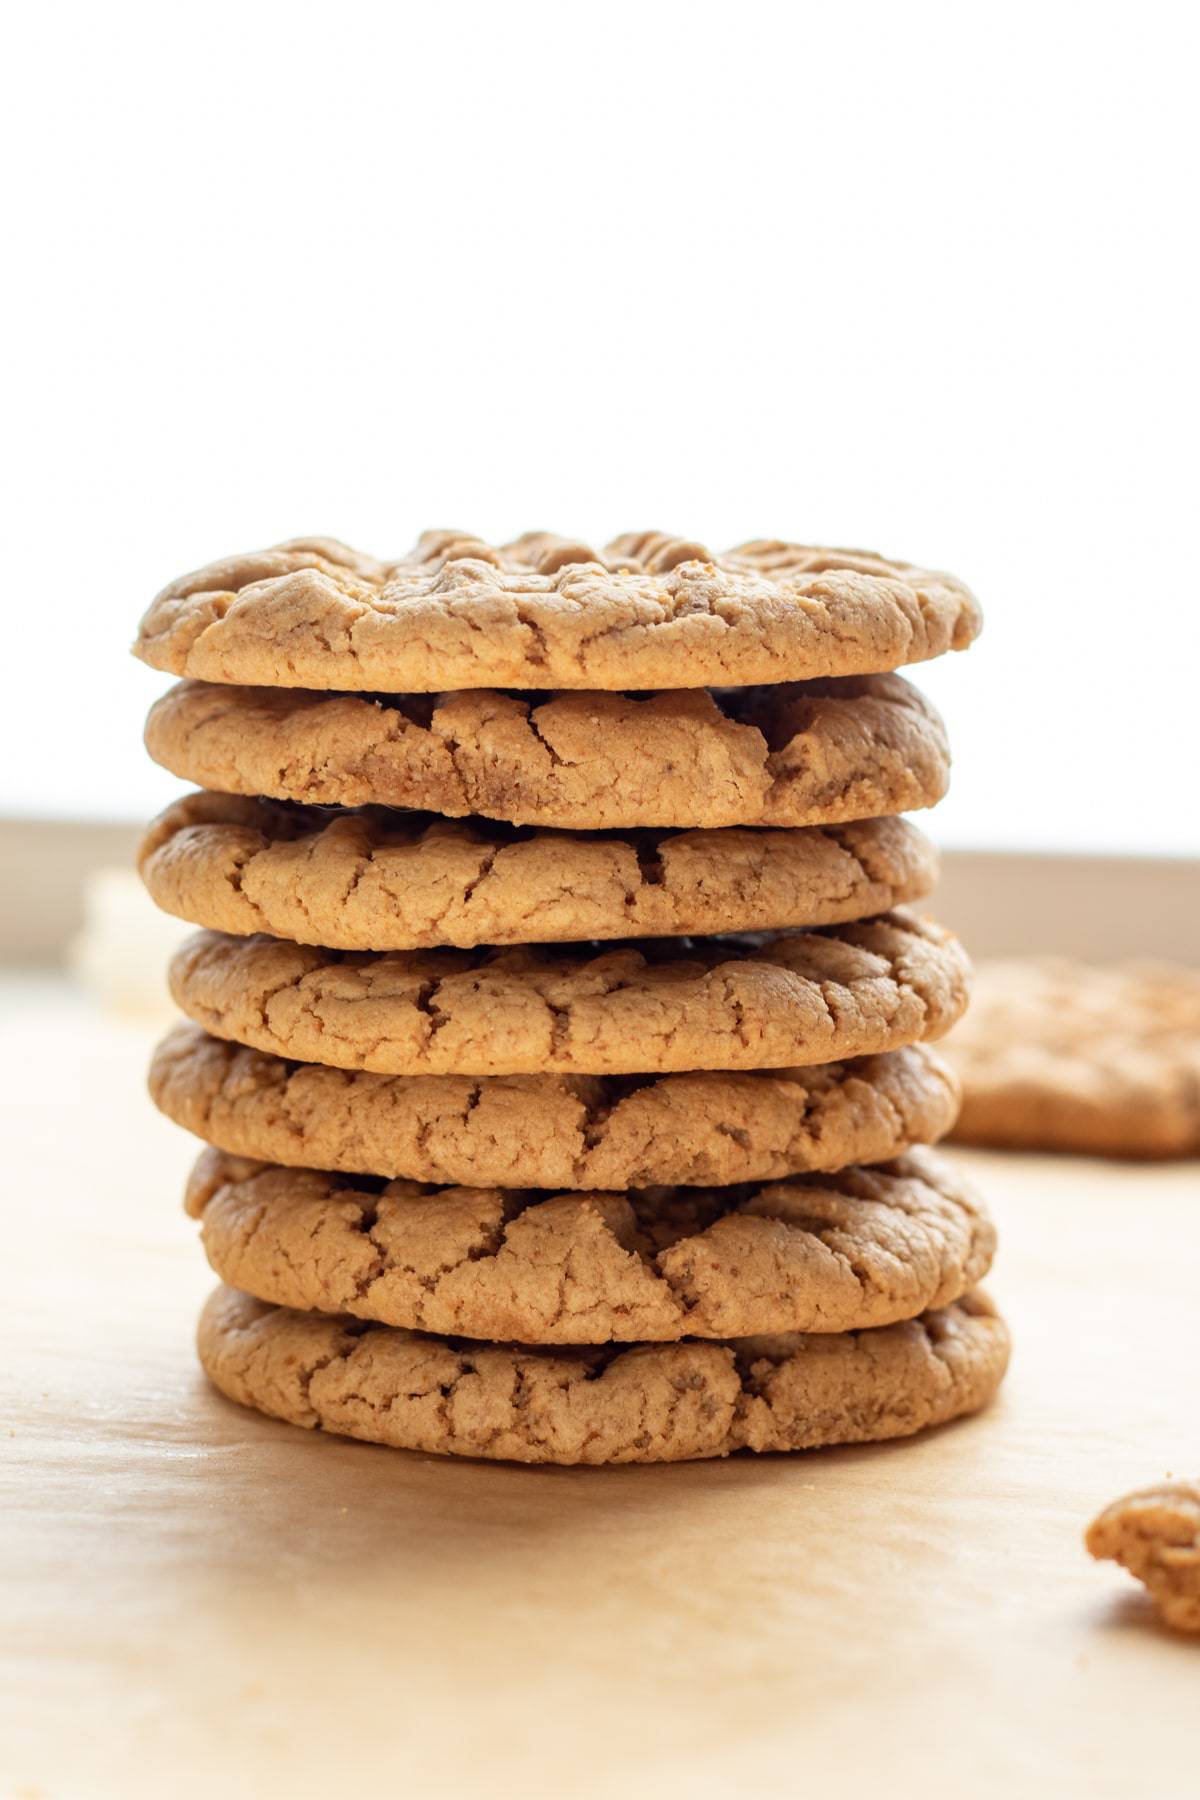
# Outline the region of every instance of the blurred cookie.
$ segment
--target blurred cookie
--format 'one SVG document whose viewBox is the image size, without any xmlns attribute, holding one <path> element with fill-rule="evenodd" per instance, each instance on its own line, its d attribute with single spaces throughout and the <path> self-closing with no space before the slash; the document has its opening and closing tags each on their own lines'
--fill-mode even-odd
<svg viewBox="0 0 1200 1800">
<path fill-rule="evenodd" d="M 144 740 L 152 757 L 173 773 L 210 790 L 325 805 L 382 805 L 572 829 L 832 824 L 932 806 L 948 785 L 949 753 L 942 721 L 932 706 L 899 676 L 879 675 L 846 680 L 709 692 L 509 694 L 490 690 L 372 696 L 184 682 L 159 699 L 148 716 Z"/>
<path fill-rule="evenodd" d="M 944 1047 L 964 1086 L 963 1108 L 954 1135 L 958 1141 L 975 1145 L 1138 1158 L 1166 1158 L 1200 1154 L 1200 970 L 1164 963 L 1125 963 L 1102 967 L 1056 958 L 984 961 L 977 969 L 970 1010 Z"/>
<path fill-rule="evenodd" d="M 431 531 L 399 562 L 379 562 L 329 538 L 308 538 L 220 561 L 172 583 L 157 596 L 141 623 L 134 651 L 154 667 L 213 681 L 365 691 L 435 691 L 459 687 L 652 688 L 758 683 L 888 670 L 967 646 L 981 628 L 980 609 L 968 589 L 952 577 L 864 553 L 758 541 L 717 556 L 703 546 L 656 532 L 626 533 L 600 553 L 577 541 L 535 531 L 499 547 L 458 531 Z"/>
<path fill-rule="evenodd" d="M 170 990 L 181 1010 L 210 1032 L 288 1058 L 387 1074 L 614 1074 L 793 1067 L 882 1052 L 943 1035 L 965 1010 L 969 967 L 957 941 L 935 924 L 899 911 L 871 921 L 756 939 L 648 940 L 641 944 L 370 953 L 336 952 L 259 936 L 242 939 L 205 931 L 185 942 L 170 963 Z"/>
<path fill-rule="evenodd" d="M 226 1397 L 283 1420 L 398 1448 L 531 1463 L 652 1463 L 722 1456 L 739 1449 L 772 1452 L 899 1438 L 977 1410 L 993 1398 L 1009 1359 L 1007 1329 L 985 1296 L 977 1292 L 916 1320 L 861 1333 L 769 1335 L 740 1340 L 576 1349 L 539 1349 L 447 1339 L 330 1316 L 271 1307 L 223 1286 L 209 1300 L 199 1320 L 198 1350 L 210 1379 Z"/>
</svg>

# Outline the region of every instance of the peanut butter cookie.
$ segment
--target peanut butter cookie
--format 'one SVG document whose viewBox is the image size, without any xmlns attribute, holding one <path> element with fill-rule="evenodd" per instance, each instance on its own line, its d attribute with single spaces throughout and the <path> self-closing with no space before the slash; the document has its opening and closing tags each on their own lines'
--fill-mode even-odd
<svg viewBox="0 0 1200 1800">
<path fill-rule="evenodd" d="M 722 1456 L 739 1449 L 772 1452 L 899 1438 L 978 1410 L 993 1397 L 1008 1364 L 1008 1331 L 981 1292 L 912 1321 L 865 1332 L 824 1335 L 784 1334 L 729 1341 L 580 1349 L 534 1349 L 446 1339 L 324 1315 L 271 1307 L 223 1286 L 209 1300 L 199 1322 L 198 1350 L 210 1379 L 226 1397 L 285 1421 L 399 1448 L 531 1463 L 652 1463 Z"/>
<path fill-rule="evenodd" d="M 388 1074 L 614 1074 L 795 1067 L 881 1052 L 943 1035 L 966 1008 L 968 964 L 956 940 L 932 923 L 899 911 L 862 923 L 756 939 L 653 940 L 611 948 L 586 946 L 368 953 L 336 952 L 258 936 L 243 939 L 205 931 L 183 944 L 170 965 L 170 990 L 182 1010 L 209 1032 L 291 1059 Z"/>
<path fill-rule="evenodd" d="M 951 1126 L 958 1107 L 957 1086 L 933 1051 L 923 1044 L 851 1062 L 788 1070 L 633 1077 L 540 1075 L 483 1077 L 382 1075 L 297 1063 L 210 1036 L 194 1025 L 180 1025 L 160 1045 L 151 1064 L 149 1087 L 156 1104 L 175 1121 L 228 1153 L 296 1166 L 454 1184 L 584 1188 L 735 1183 L 886 1160 L 917 1144 L 934 1143 Z"/>
<path fill-rule="evenodd" d="M 942 721 L 929 703 L 898 675 L 717 692 L 513 694 L 481 689 L 429 696 L 363 696 L 185 682 L 163 695 L 149 713 L 144 740 L 152 757 L 174 774 L 215 791 L 340 806 L 383 805 L 573 829 L 831 824 L 925 808 L 939 801 L 948 785 L 949 753 Z"/>
<path fill-rule="evenodd" d="M 744 684 L 883 671 L 966 647 L 981 629 L 980 608 L 956 579 L 864 553 L 759 540 L 718 556 L 701 545 L 654 532 L 625 534 L 600 553 L 577 541 L 534 531 L 502 547 L 452 531 L 430 531 L 403 560 L 384 563 L 325 538 L 298 539 L 269 550 L 228 558 L 175 581 L 158 595 L 142 621 L 134 650 L 156 668 L 221 682 L 376 691 L 426 692 L 458 687 L 644 688 Z"/>
<path fill-rule="evenodd" d="M 337 812 L 200 792 L 175 803 L 149 828 L 138 855 L 142 878 L 158 906 L 193 923 L 237 934 L 262 933 L 337 949 L 379 950 L 722 933 L 843 922 L 927 895 L 936 880 L 937 858 L 928 840 L 904 819 L 880 819 L 827 829 L 608 834 L 532 830 L 377 809 Z"/>
<path fill-rule="evenodd" d="M 1200 970 L 1163 963 L 1128 963 L 1094 967 L 1061 958 L 997 960 L 981 964 L 970 1010 L 945 1047 L 964 1084 L 964 1104 L 955 1135 L 961 1142 L 986 1146 L 1135 1158 L 1200 1156 Z"/>
<path fill-rule="evenodd" d="M 675 1188 L 552 1195 L 497 1187 L 426 1187 L 267 1165 L 207 1150 L 188 1183 L 187 1211 L 202 1221 L 204 1247 L 215 1272 L 227 1283 L 275 1305 L 351 1315 L 397 1326 L 494 1341 L 553 1344 L 738 1336 L 767 1332 L 837 1332 L 893 1323 L 956 1300 L 988 1272 L 996 1243 L 991 1221 L 949 1163 L 924 1150 L 874 1168 L 852 1168 L 765 1187 Z"/>
</svg>

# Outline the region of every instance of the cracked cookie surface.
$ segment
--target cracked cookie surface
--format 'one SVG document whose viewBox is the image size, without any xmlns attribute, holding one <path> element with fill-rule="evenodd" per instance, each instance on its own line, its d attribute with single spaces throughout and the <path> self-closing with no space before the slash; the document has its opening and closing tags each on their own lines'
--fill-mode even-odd
<svg viewBox="0 0 1200 1800">
<path fill-rule="evenodd" d="M 157 1106 L 176 1122 L 228 1153 L 292 1166 L 439 1183 L 581 1189 L 736 1183 L 887 1160 L 915 1145 L 935 1142 L 951 1126 L 958 1107 L 957 1085 L 935 1053 L 921 1044 L 879 1056 L 803 1069 L 636 1077 L 570 1076 L 393 1076 L 298 1063 L 210 1036 L 194 1025 L 180 1025 L 163 1040 L 152 1061 L 148 1085 Z"/>
<path fill-rule="evenodd" d="M 885 676 L 719 692 L 510 694 L 486 690 L 434 695 L 364 696 L 184 682 L 155 702 L 144 737 L 151 756 L 171 772 L 210 790 L 325 805 L 382 805 L 572 829 L 832 824 L 929 807 L 943 796 L 949 780 L 949 752 L 942 720 L 930 704 L 900 676 Z"/>
<path fill-rule="evenodd" d="M 1163 1621 L 1176 1630 L 1200 1633 L 1200 1483 L 1166 1482 L 1155 1487 L 1126 1495 L 1106 1508 L 1092 1523 L 1085 1537 L 1086 1547 L 1095 1558 L 1114 1560 L 1145 1585 Z"/>
<path fill-rule="evenodd" d="M 648 940 L 640 944 L 372 953 L 338 952 L 267 938 L 201 932 L 181 946 L 170 964 L 170 990 L 180 1009 L 209 1032 L 290 1059 L 388 1074 L 616 1074 L 798 1067 L 882 1052 L 944 1035 L 967 1005 L 969 965 L 955 938 L 934 924 L 900 910 L 869 921 L 758 939 Z"/>
<path fill-rule="evenodd" d="M 171 672 L 227 683 L 427 692 L 453 687 L 649 688 L 758 683 L 884 671 L 968 646 L 982 625 L 978 603 L 956 578 L 859 552 L 758 541 L 717 556 L 697 544 L 654 532 L 624 534 L 600 553 L 577 541 L 535 531 L 501 547 L 455 531 L 431 531 L 400 561 L 384 563 L 327 538 L 297 539 L 265 551 L 227 558 L 174 581 L 157 596 L 144 617 L 133 649 L 145 662 Z"/>
<path fill-rule="evenodd" d="M 1200 969 L 1164 963 L 1129 963 L 1095 966 L 1059 958 L 998 959 L 980 965 L 969 1011 L 944 1048 L 963 1081 L 964 1100 L 955 1138 L 976 1145 L 1137 1158 L 1200 1156 Z"/>
<path fill-rule="evenodd" d="M 986 1296 L 977 1292 L 917 1320 L 866 1332 L 823 1335 L 779 1334 L 732 1341 L 553 1350 L 465 1342 L 274 1307 L 222 1286 L 209 1300 L 199 1320 L 198 1350 L 211 1381 L 229 1398 L 283 1420 L 397 1448 L 532 1463 L 653 1463 L 723 1456 L 740 1449 L 771 1452 L 899 1438 L 978 1410 L 989 1402 L 1004 1376 L 1009 1346 L 1007 1330 Z"/>
<path fill-rule="evenodd" d="M 830 1333 L 886 1325 L 953 1302 L 987 1273 L 995 1248 L 995 1230 L 979 1202 L 947 1161 L 923 1150 L 872 1168 L 853 1168 L 772 1185 L 552 1194 L 494 1187 L 426 1187 L 407 1181 L 382 1182 L 264 1164 L 207 1150 L 188 1182 L 187 1210 L 200 1221 L 208 1260 L 223 1281 L 266 1302 L 454 1336 L 530 1344 L 587 1344 L 751 1335 L 766 1332 Z"/>
<path fill-rule="evenodd" d="M 937 858 L 929 841 L 905 819 L 884 819 L 811 830 L 728 830 L 622 836 L 521 829 L 374 809 L 332 815 L 317 809 L 201 792 L 169 807 L 148 829 L 137 857 L 142 878 L 158 906 L 193 923 L 239 935 L 259 932 L 331 948 L 381 950 L 752 931 L 849 921 L 928 894 L 936 880 Z"/>
</svg>

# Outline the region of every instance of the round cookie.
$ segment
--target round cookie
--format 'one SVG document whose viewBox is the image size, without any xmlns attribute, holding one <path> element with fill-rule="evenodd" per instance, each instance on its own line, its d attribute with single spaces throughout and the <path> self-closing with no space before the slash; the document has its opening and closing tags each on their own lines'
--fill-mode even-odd
<svg viewBox="0 0 1200 1800">
<path fill-rule="evenodd" d="M 382 953 L 335 952 L 268 938 L 201 932 L 178 949 L 170 965 L 170 990 L 180 1009 L 210 1032 L 286 1058 L 388 1074 L 615 1074 L 795 1067 L 881 1052 L 943 1035 L 963 1012 L 967 1000 L 968 964 L 957 940 L 934 924 L 899 911 L 861 923 L 757 939 L 652 940 L 610 948 L 582 945 Z"/>
<path fill-rule="evenodd" d="M 1163 963 L 1127 963 L 1096 967 L 1060 958 L 998 960 L 981 964 L 969 1012 L 945 1047 L 962 1079 L 965 1103 L 954 1137 L 973 1145 L 1136 1158 L 1200 1156 L 1200 970 Z"/>
<path fill-rule="evenodd" d="M 327 538 L 309 538 L 218 562 L 171 583 L 153 602 L 141 623 L 134 652 L 153 667 L 219 682 L 377 691 L 429 692 L 454 687 L 650 688 L 757 683 L 884 671 L 968 646 L 981 627 L 981 614 L 969 589 L 952 577 L 863 553 L 758 540 L 717 556 L 700 545 L 651 531 L 620 536 L 601 554 L 579 542 L 535 531 L 501 547 L 455 531 L 425 532 L 408 557 L 386 564 Z"/>
<path fill-rule="evenodd" d="M 899 676 L 885 676 L 714 693 L 698 689 L 654 694 L 570 693 L 536 697 L 485 690 L 426 696 L 373 697 L 184 682 L 159 699 L 149 714 L 144 738 L 151 757 L 174 773 L 209 790 L 326 805 L 383 805 L 570 829 L 821 825 L 895 814 L 934 805 L 948 785 L 949 753 L 943 724 L 933 707 Z"/>
<path fill-rule="evenodd" d="M 588 1344 L 752 1335 L 767 1332 L 839 1332 L 889 1324 L 955 1301 L 987 1273 L 996 1238 L 988 1216 L 948 1163 L 925 1151 L 873 1168 L 854 1168 L 765 1187 L 681 1188 L 549 1195 L 502 1188 L 432 1188 L 267 1165 L 207 1150 L 188 1183 L 187 1210 L 202 1222 L 205 1252 L 221 1280 L 266 1302 L 454 1336 L 532 1344 Z"/>
<path fill-rule="evenodd" d="M 1150 1489 L 1130 1494 L 1111 1504 L 1093 1521 L 1084 1539 L 1093 1558 L 1115 1560 L 1145 1585 L 1164 1623 L 1179 1631 L 1200 1633 L 1200 1483 L 1168 1482 Z"/>
<path fill-rule="evenodd" d="M 237 934 L 263 933 L 332 948 L 377 950 L 705 934 L 833 923 L 863 917 L 928 894 L 936 880 L 937 858 L 930 842 L 905 819 L 879 819 L 838 827 L 790 831 L 730 830 L 624 836 L 532 830 L 381 810 L 343 813 L 201 792 L 175 803 L 150 826 L 139 851 L 139 871 L 156 905 L 200 925 Z"/>
<path fill-rule="evenodd" d="M 794 1070 L 631 1077 L 575 1076 L 400 1076 L 355 1072 L 290 1061 L 208 1035 L 194 1025 L 180 1025 L 163 1040 L 152 1061 L 148 1085 L 157 1106 L 176 1122 L 228 1153 L 293 1166 L 448 1184 L 588 1189 L 737 1183 L 888 1160 L 916 1144 L 932 1143 L 950 1128 L 959 1106 L 956 1085 L 932 1050 L 920 1044 L 879 1056 Z"/>
<path fill-rule="evenodd" d="M 532 1463 L 588 1464 L 669 1462 L 721 1456 L 742 1448 L 766 1453 L 903 1437 L 983 1408 L 993 1396 L 1006 1370 L 1009 1333 L 986 1296 L 977 1292 L 919 1319 L 867 1332 L 826 1335 L 787 1334 L 730 1341 L 581 1349 L 535 1349 L 455 1341 L 328 1316 L 270 1307 L 223 1286 L 207 1301 L 197 1329 L 200 1360 L 214 1385 L 229 1398 L 283 1420 L 397 1448 Z"/>
</svg>

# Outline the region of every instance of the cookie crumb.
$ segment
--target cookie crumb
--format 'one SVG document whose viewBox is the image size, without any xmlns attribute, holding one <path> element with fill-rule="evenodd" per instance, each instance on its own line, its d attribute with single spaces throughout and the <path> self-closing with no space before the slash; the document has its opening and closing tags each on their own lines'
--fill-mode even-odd
<svg viewBox="0 0 1200 1800">
<path fill-rule="evenodd" d="M 1092 1523 L 1084 1538 L 1092 1557 L 1116 1561 L 1145 1585 L 1164 1623 L 1178 1631 L 1200 1633 L 1200 1482 L 1172 1482 L 1126 1495 L 1105 1508 Z"/>
</svg>

